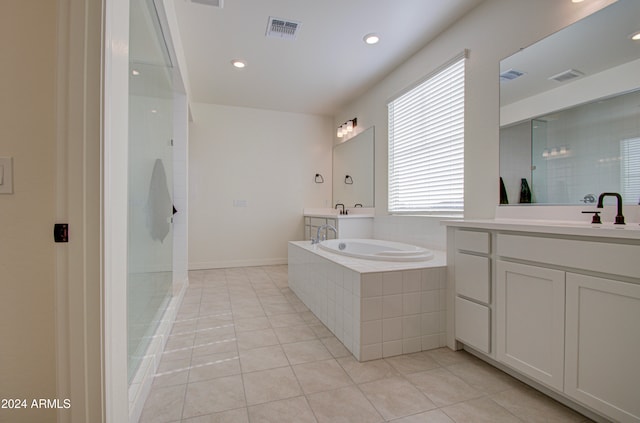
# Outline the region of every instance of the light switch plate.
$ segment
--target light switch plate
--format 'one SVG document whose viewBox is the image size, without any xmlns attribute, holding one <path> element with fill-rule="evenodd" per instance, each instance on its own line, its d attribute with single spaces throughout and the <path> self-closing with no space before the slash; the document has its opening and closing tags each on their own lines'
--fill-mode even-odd
<svg viewBox="0 0 640 423">
<path fill-rule="evenodd" d="M 12 157 L 0 157 L 0 194 L 13 194 L 13 174 Z"/>
</svg>

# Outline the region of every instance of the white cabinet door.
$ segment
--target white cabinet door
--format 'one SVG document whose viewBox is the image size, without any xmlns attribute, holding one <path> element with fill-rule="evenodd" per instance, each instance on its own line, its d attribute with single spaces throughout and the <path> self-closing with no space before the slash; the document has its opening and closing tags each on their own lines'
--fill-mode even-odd
<svg viewBox="0 0 640 423">
<path fill-rule="evenodd" d="M 497 323 L 497 356 L 498 360 L 544 384 L 562 392 L 564 381 L 564 338 L 565 272 L 557 270 L 502 261 L 498 260 L 497 265 L 497 301 L 496 305 Z"/>
<path fill-rule="evenodd" d="M 566 284 L 566 338 L 565 391 L 568 395 L 617 421 L 624 422 L 640 422 L 640 285 L 581 275 L 567 273 Z"/>
</svg>

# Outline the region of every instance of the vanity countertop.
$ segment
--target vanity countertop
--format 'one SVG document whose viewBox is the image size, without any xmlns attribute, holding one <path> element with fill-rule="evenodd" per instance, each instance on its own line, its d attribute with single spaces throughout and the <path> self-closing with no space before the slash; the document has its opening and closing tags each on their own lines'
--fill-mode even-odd
<svg viewBox="0 0 640 423">
<path fill-rule="evenodd" d="M 640 224 L 631 222 L 624 225 L 615 225 L 611 223 L 593 224 L 586 222 L 520 219 L 460 219 L 456 220 L 442 220 L 442 224 L 448 226 L 504 231 L 531 232 L 556 235 L 579 236 L 636 240 L 640 241 Z"/>
<path fill-rule="evenodd" d="M 302 214 L 306 217 L 331 218 L 343 219 L 364 218 L 374 218 L 374 213 L 373 209 L 369 208 L 349 208 L 349 214 L 343 215 L 339 214 L 338 210 L 334 209 L 304 209 Z"/>
</svg>

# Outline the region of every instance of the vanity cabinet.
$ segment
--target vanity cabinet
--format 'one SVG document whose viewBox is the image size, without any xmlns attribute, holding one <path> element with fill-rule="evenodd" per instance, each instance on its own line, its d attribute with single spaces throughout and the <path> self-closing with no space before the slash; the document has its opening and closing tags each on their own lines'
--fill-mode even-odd
<svg viewBox="0 0 640 423">
<path fill-rule="evenodd" d="M 586 275 L 566 273 L 566 319 L 565 392 L 572 398 L 620 422 L 640 422 L 640 285 Z"/>
<path fill-rule="evenodd" d="M 490 237 L 488 232 L 459 230 L 455 235 L 455 242 L 456 248 L 454 257 L 456 294 L 455 301 L 455 333 L 458 340 L 488 354 L 491 353 L 491 278 Z"/>
<path fill-rule="evenodd" d="M 558 390 L 562 390 L 564 381 L 564 364 L 565 272 L 557 270 L 497 260 L 497 297 L 496 301 L 497 321 L 497 359 L 532 378 Z"/>
<path fill-rule="evenodd" d="M 640 259 L 640 238 L 633 232 L 607 232 L 598 229 L 579 231 L 571 229 L 565 235 L 555 227 L 536 229 L 534 225 L 498 224 L 492 222 L 484 226 L 449 227 L 448 254 L 453 257 L 450 282 L 453 286 L 450 303 L 454 307 L 447 317 L 454 319 L 454 340 L 463 344 L 479 355 L 528 381 L 547 393 L 553 393 L 569 405 L 577 404 L 611 421 L 640 423 Z M 461 346 L 448 342 L 452 348 Z"/>
<path fill-rule="evenodd" d="M 316 216 L 304 215 L 304 240 L 310 240 L 316 237 L 318 228 L 326 224 L 332 225 L 337 231 L 337 238 L 373 238 L 373 216 L 345 215 L 335 215 L 330 217 L 324 216 Z M 336 235 L 330 229 L 326 234 L 328 239 L 335 239 Z"/>
</svg>

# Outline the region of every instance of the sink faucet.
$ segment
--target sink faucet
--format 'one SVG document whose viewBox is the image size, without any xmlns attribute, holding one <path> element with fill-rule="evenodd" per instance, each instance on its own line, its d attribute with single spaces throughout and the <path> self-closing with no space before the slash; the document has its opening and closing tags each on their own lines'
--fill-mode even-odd
<svg viewBox="0 0 640 423">
<path fill-rule="evenodd" d="M 340 206 L 343 208 L 340 211 L 340 215 L 342 215 L 346 214 L 345 207 L 345 205 L 341 203 L 338 203 L 335 205 L 335 209 L 338 209 L 338 206 Z"/>
<path fill-rule="evenodd" d="M 603 202 L 604 198 L 608 196 L 612 196 L 616 197 L 617 201 L 617 214 L 615 218 L 615 224 L 620 224 L 624 225 L 625 223 L 624 217 L 622 213 L 622 199 L 621 195 L 617 193 L 612 193 L 607 192 L 600 194 L 598 199 L 597 208 L 603 208 Z"/>
<path fill-rule="evenodd" d="M 337 238 L 337 231 L 335 227 L 329 224 L 325 224 L 318 227 L 317 234 L 317 236 L 314 240 L 313 237 L 310 243 L 315 244 L 319 243 L 327 238 L 327 230 L 331 229 L 334 233 L 336 238 Z M 321 233 L 324 229 L 325 233 L 324 234 L 321 238 Z"/>
</svg>

